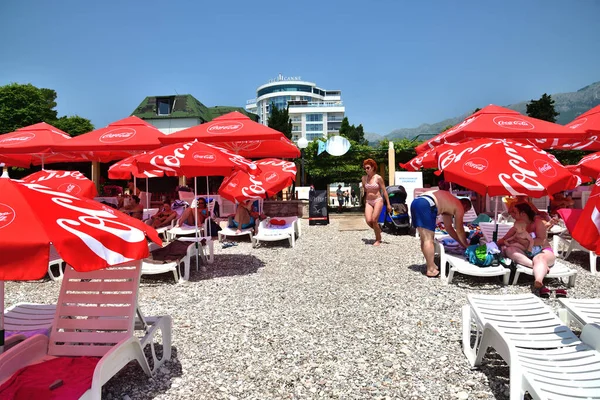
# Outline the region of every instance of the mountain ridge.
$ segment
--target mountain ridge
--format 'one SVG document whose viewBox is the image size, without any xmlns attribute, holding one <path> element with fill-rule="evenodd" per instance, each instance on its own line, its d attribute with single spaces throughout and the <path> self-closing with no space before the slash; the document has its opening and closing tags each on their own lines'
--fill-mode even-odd
<svg viewBox="0 0 600 400">
<path fill-rule="evenodd" d="M 552 98 L 555 102 L 555 110 L 560 113 L 557 119 L 557 123 L 562 124 L 568 123 L 584 112 L 600 104 L 600 80 L 584 87 L 574 92 L 551 94 Z M 405 138 L 414 138 L 420 135 L 427 137 L 440 133 L 449 125 L 455 125 L 459 123 L 472 113 L 472 111 L 456 117 L 446 119 L 432 124 L 426 123 L 420 125 L 414 128 L 403 128 L 395 129 L 386 135 L 382 135 L 374 133 L 365 133 L 365 138 L 371 142 L 377 142 L 385 139 L 389 140 Z M 528 100 L 505 106 L 505 107 L 519 112 L 526 115 L 526 105 L 532 100 Z"/>
</svg>

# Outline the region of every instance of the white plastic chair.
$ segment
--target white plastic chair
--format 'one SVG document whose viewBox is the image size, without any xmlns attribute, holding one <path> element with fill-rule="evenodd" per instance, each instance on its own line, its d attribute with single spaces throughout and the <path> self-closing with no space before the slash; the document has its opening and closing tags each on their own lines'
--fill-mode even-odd
<svg viewBox="0 0 600 400">
<path fill-rule="evenodd" d="M 97 271 L 80 273 L 68 266 L 62 283 L 57 306 L 49 337 L 44 335 L 36 335 L 7 350 L 0 358 L 0 381 L 4 381 L 21 368 L 57 357 L 76 357 L 81 356 L 102 357 L 95 368 L 91 388 L 81 397 L 88 399 L 101 399 L 101 387 L 132 360 L 136 360 L 147 375 L 152 375 L 167 360 L 171 358 L 171 316 L 153 317 L 151 325 L 143 324 L 144 333 L 141 339 L 135 336 L 136 315 L 143 317 L 137 310 L 137 300 L 141 269 L 141 261 L 135 261 Z M 156 343 L 158 330 L 162 337 L 162 358 L 158 357 Z M 144 350 L 148 345 L 147 354 L 153 359 L 150 364 Z"/>
<path fill-rule="evenodd" d="M 593 323 L 600 324 L 600 298 L 590 299 L 559 298 L 557 300 L 560 307 L 558 311 L 558 314 L 562 321 L 566 324 L 573 322 L 581 328 L 587 324 Z"/>
<path fill-rule="evenodd" d="M 271 224 L 269 220 L 264 220 L 259 223 L 258 232 L 252 237 L 253 245 L 255 247 L 262 241 L 273 241 L 288 240 L 291 247 L 295 247 L 296 238 L 300 236 L 300 224 L 297 216 L 291 216 L 289 217 L 274 217 L 270 220 L 276 220 L 274 219 L 285 221 L 285 225 L 277 225 Z"/>
<path fill-rule="evenodd" d="M 463 352 L 472 366 L 480 366 L 489 346 L 494 348 L 510 367 L 510 400 L 522 399 L 527 391 L 534 399 L 600 399 L 600 352 L 600 325 L 588 324 L 584 328 L 580 339 L 563 323 L 553 311 L 534 295 L 468 295 L 468 304 L 462 308 Z"/>
</svg>

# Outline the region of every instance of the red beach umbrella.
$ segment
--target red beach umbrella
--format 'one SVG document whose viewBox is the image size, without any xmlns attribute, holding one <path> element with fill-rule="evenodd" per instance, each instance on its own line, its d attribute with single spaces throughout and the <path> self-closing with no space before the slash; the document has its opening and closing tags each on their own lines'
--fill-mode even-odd
<svg viewBox="0 0 600 400">
<path fill-rule="evenodd" d="M 162 243 L 155 230 L 141 221 L 130 217 L 118 211 L 94 201 L 59 192 L 38 184 L 19 183 L 7 178 L 0 178 L 0 245 L 2 256 L 0 260 L 0 280 L 30 280 L 42 278 L 47 271 L 51 242 L 61 257 L 78 271 L 91 271 L 133 260 L 141 259 L 148 255 L 147 237 L 158 244 Z"/>
<path fill-rule="evenodd" d="M 459 124 L 416 147 L 417 153 L 421 153 L 440 144 L 448 142 L 460 142 L 468 138 L 492 138 L 516 140 L 555 139 L 585 139 L 585 132 L 580 129 L 571 129 L 561 125 L 525 116 L 515 111 L 506 108 L 493 105 L 489 105 L 470 116 Z M 540 146 L 546 148 L 541 142 Z"/>
<path fill-rule="evenodd" d="M 585 138 L 581 140 L 560 140 L 555 143 L 552 143 L 552 147 L 546 147 L 548 148 L 566 150 L 577 150 L 600 151 L 600 105 L 587 111 L 565 126 L 566 128 L 574 130 L 583 130 L 586 134 Z"/>
<path fill-rule="evenodd" d="M 295 181 L 297 170 L 294 162 L 286 161 L 272 158 L 255 161 L 261 172 L 254 174 L 250 174 L 244 171 L 236 171 L 223 181 L 218 191 L 219 194 L 229 200 L 241 202 L 245 200 L 264 198 L 272 196 L 290 185 Z"/>
<path fill-rule="evenodd" d="M 591 182 L 593 179 L 588 175 L 582 172 L 580 167 L 577 165 L 568 165 L 564 167 L 581 181 L 580 182 L 578 186 L 582 184 Z"/>
<path fill-rule="evenodd" d="M 600 152 L 594 152 L 596 153 L 589 154 L 583 157 L 576 165 L 580 170 L 581 174 L 597 179 L 600 174 Z"/>
<path fill-rule="evenodd" d="M 414 157 L 406 163 L 399 163 L 400 167 L 410 171 L 418 171 L 424 168 L 437 168 L 437 153 L 442 151 L 446 148 L 458 145 L 455 143 L 444 143 L 428 150 Z"/>
<path fill-rule="evenodd" d="M 164 176 L 164 171 L 159 169 L 139 172 L 135 160 L 138 155 L 133 155 L 115 163 L 110 167 L 108 171 L 108 177 L 111 179 L 129 179 L 133 176 L 137 178 L 147 178 L 160 177 Z"/>
<path fill-rule="evenodd" d="M 72 140 L 68 134 L 49 124 L 43 122 L 36 124 L 21 128 L 13 132 L 0 135 L 0 154 L 6 155 L 11 154 L 46 153 L 53 152 L 61 144 Z"/>
<path fill-rule="evenodd" d="M 94 183 L 78 171 L 71 171 L 41 170 L 41 171 L 28 175 L 21 180 L 27 183 L 37 183 L 48 187 L 52 189 L 72 195 L 92 199 L 98 195 L 97 190 Z"/>
<path fill-rule="evenodd" d="M 230 141 L 214 142 L 219 146 L 229 150 L 234 153 L 247 158 L 279 157 L 286 158 L 298 158 L 301 154 L 299 149 L 293 142 L 283 135 L 277 140 L 252 140 Z"/>
<path fill-rule="evenodd" d="M 122 151 L 141 151 L 150 150 L 158 148 L 162 145 L 158 138 L 165 135 L 153 126 L 138 117 L 131 116 L 112 123 L 105 127 L 76 137 L 56 148 L 61 151 L 84 151 L 103 152 L 105 156 L 107 152 L 120 151 L 122 153 L 115 153 L 113 159 L 123 158 L 131 154 L 123 154 Z"/>
<path fill-rule="evenodd" d="M 204 143 L 211 143 L 230 150 L 236 154 L 246 157 L 256 158 L 265 157 L 276 157 L 295 158 L 300 157 L 300 151 L 297 146 L 280 132 L 254 121 L 240 112 L 232 112 L 216 118 L 211 121 L 168 135 L 159 138 L 161 142 L 168 144 L 187 141 L 197 140 Z"/>
<path fill-rule="evenodd" d="M 504 195 L 525 195 L 537 198 L 547 195 L 552 195 L 558 191 L 571 190 L 577 186 L 577 179 L 550 154 L 531 145 L 499 139 L 478 139 L 443 150 L 437 153 L 438 166 L 439 171 L 444 173 L 445 179 L 471 189 L 482 195 L 487 193 L 490 197 Z"/>
<path fill-rule="evenodd" d="M 148 153 L 138 155 L 134 158 L 139 172 L 161 170 L 168 174 L 172 174 L 178 176 L 226 176 L 236 169 L 244 170 L 248 172 L 259 171 L 255 163 L 231 152 L 225 149 L 209 144 L 195 141 L 186 143 L 178 143 L 166 146 Z"/>
</svg>

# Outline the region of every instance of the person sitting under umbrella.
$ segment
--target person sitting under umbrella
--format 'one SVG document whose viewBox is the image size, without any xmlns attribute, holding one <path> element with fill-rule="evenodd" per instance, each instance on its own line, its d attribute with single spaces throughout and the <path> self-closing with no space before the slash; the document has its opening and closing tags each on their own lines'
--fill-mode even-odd
<svg viewBox="0 0 600 400">
<path fill-rule="evenodd" d="M 189 226 L 193 227 L 196 223 L 198 227 L 205 223 L 204 222 L 206 218 L 210 217 L 210 213 L 207 207 L 207 203 L 205 198 L 201 197 L 197 199 L 197 207 L 189 207 L 184 210 L 182 214 L 177 223 L 177 226 Z"/>
<path fill-rule="evenodd" d="M 126 204 L 119 210 L 129 215 L 134 218 L 142 220 L 143 214 L 144 209 L 142 204 L 140 204 L 140 199 L 137 195 L 133 195 L 127 204 Z"/>
<path fill-rule="evenodd" d="M 259 213 L 253 212 L 253 200 L 246 200 L 238 204 L 235 215 L 231 221 L 231 225 L 236 228 L 237 228 L 236 233 L 241 233 L 242 228 L 243 229 L 254 227 Z"/>
<path fill-rule="evenodd" d="M 533 289 L 540 290 L 543 286 L 543 279 L 548 273 L 550 268 L 554 263 L 556 258 L 548 239 L 548 232 L 543 220 L 536 217 L 535 213 L 529 205 L 525 203 L 519 203 L 514 206 L 514 214 L 517 221 L 524 221 L 526 224 L 526 231 L 531 234 L 534 240 L 532 251 L 527 253 L 523 250 L 514 246 L 508 246 L 505 251 L 506 256 L 516 263 L 533 269 L 534 281 Z M 515 235 L 516 230 L 514 227 L 509 230 L 505 236 L 497 241 L 498 246 L 503 246 L 509 238 Z"/>
<path fill-rule="evenodd" d="M 162 210 L 161 210 L 151 217 L 151 218 L 148 222 L 154 229 L 164 227 L 170 225 L 172 220 L 174 220 L 177 216 L 177 212 L 171 208 L 169 201 L 164 201 Z"/>
</svg>

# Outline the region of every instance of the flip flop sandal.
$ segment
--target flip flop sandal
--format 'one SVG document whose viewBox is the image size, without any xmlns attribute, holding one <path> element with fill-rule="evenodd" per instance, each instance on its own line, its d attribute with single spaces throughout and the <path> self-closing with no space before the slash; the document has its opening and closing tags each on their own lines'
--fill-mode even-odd
<svg viewBox="0 0 600 400">
<path fill-rule="evenodd" d="M 556 297 L 559 298 L 563 298 L 567 297 L 567 291 L 564 289 L 556 289 L 555 292 Z"/>
<path fill-rule="evenodd" d="M 552 291 L 545 287 L 541 287 L 543 288 L 536 289 L 535 288 L 533 293 L 539 297 L 544 298 L 549 298 Z"/>
</svg>

